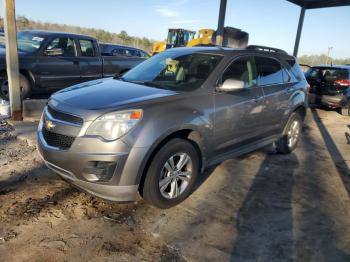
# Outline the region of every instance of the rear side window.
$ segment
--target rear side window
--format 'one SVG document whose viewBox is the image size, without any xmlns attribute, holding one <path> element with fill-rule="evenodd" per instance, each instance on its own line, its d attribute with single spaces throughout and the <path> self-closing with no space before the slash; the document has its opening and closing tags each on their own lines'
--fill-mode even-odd
<svg viewBox="0 0 350 262">
<path fill-rule="evenodd" d="M 119 55 L 126 56 L 128 52 L 127 51 L 126 49 L 122 48 L 119 48 L 115 49 L 111 52 L 115 55 Z"/>
<path fill-rule="evenodd" d="M 81 55 L 85 57 L 94 57 L 96 56 L 95 52 L 94 45 L 93 41 L 91 40 L 80 39 L 79 41 L 81 50 Z"/>
<path fill-rule="evenodd" d="M 256 62 L 258 70 L 259 80 L 259 84 L 262 85 L 269 85 L 280 84 L 284 82 L 283 77 L 283 71 L 280 62 L 274 59 L 265 57 L 256 57 Z"/>
<path fill-rule="evenodd" d="M 245 87 L 249 87 L 253 86 L 257 84 L 257 74 L 255 62 L 253 57 L 242 57 L 232 62 L 232 63 L 226 70 L 222 77 L 222 82 L 223 82 L 228 79 L 233 79 L 237 80 L 244 81 L 245 85 Z"/>
<path fill-rule="evenodd" d="M 139 56 L 138 51 L 133 49 L 128 49 L 127 52 L 128 50 L 128 55 L 131 56 L 135 56 L 135 57 Z"/>
<path fill-rule="evenodd" d="M 144 58 L 148 58 L 151 56 L 146 53 L 147 52 L 140 51 L 139 50 L 140 56 L 140 57 Z"/>
</svg>

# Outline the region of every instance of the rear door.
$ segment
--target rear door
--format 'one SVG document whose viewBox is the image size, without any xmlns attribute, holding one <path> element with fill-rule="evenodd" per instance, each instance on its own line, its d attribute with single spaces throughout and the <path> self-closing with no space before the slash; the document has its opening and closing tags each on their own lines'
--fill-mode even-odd
<svg viewBox="0 0 350 262">
<path fill-rule="evenodd" d="M 285 113 L 288 108 L 289 99 L 293 91 L 293 83 L 289 81 L 290 77 L 288 71 L 283 68 L 281 64 L 277 59 L 269 57 L 259 56 L 255 56 L 256 61 L 258 73 L 258 84 L 263 90 L 265 97 L 265 101 L 263 113 L 264 115 L 264 124 L 265 128 L 264 132 L 268 135 L 272 135 L 279 131 Z"/>
<path fill-rule="evenodd" d="M 77 47 L 75 42 L 73 38 L 65 37 L 54 37 L 53 39 L 49 40 L 47 45 L 44 49 L 42 54 L 38 56 L 37 73 L 39 79 L 41 87 L 50 88 L 61 88 L 69 86 L 78 83 L 80 80 L 80 70 L 79 66 L 77 62 Z"/>
<path fill-rule="evenodd" d="M 222 83 L 228 79 L 232 79 L 244 81 L 245 89 L 243 90 L 231 92 L 215 92 L 215 107 L 214 134 L 216 147 L 215 153 L 219 154 L 228 150 L 237 148 L 260 139 L 263 132 L 262 119 L 263 103 L 264 99 L 263 95 L 262 88 L 257 85 L 257 73 L 254 58 L 250 56 L 246 56 L 235 59 L 224 72 L 220 81 Z"/>
<path fill-rule="evenodd" d="M 79 60 L 81 79 L 82 82 L 100 78 L 102 78 L 102 59 L 100 55 L 98 45 L 97 47 L 96 42 L 91 39 L 82 39 L 78 38 L 79 53 Z"/>
</svg>

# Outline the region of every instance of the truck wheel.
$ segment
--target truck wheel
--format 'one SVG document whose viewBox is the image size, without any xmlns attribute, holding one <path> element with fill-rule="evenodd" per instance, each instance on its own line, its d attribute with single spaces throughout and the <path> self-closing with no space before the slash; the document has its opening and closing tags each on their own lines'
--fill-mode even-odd
<svg viewBox="0 0 350 262">
<path fill-rule="evenodd" d="M 345 116 L 350 116 L 350 103 L 347 103 L 349 104 L 345 107 L 342 107 L 341 110 L 341 114 Z"/>
<path fill-rule="evenodd" d="M 300 139 L 300 137 L 302 129 L 302 118 L 299 113 L 295 112 L 293 112 L 289 119 L 282 135 L 282 136 L 278 142 L 277 140 L 276 146 L 277 152 L 284 154 L 287 154 L 292 152 L 296 147 Z"/>
<path fill-rule="evenodd" d="M 176 138 L 165 144 L 154 156 L 148 170 L 143 184 L 142 193 L 143 198 L 149 203 L 161 209 L 169 208 L 178 204 L 187 198 L 192 191 L 199 172 L 199 156 L 195 147 L 187 140 Z"/>
<path fill-rule="evenodd" d="M 30 81 L 22 74 L 20 74 L 20 79 L 21 97 L 23 99 L 28 98 L 30 94 L 31 86 Z M 3 79 L 0 84 L 0 97 L 4 100 L 8 101 L 9 99 L 9 84 L 6 73 L 2 78 Z"/>
</svg>

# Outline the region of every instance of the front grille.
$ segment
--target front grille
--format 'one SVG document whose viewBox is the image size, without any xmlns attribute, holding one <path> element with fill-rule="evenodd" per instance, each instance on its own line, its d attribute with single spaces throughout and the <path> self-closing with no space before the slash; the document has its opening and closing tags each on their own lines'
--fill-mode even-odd
<svg viewBox="0 0 350 262">
<path fill-rule="evenodd" d="M 45 140 L 48 145 L 51 146 L 66 150 L 70 148 L 75 139 L 75 137 L 59 134 L 48 131 L 44 126 L 42 129 L 42 133 Z"/>
<path fill-rule="evenodd" d="M 49 106 L 48 105 L 47 109 L 49 113 L 50 113 L 52 117 L 58 120 L 59 120 L 71 123 L 82 125 L 83 123 L 83 119 L 79 117 L 69 114 L 58 111 Z"/>
</svg>

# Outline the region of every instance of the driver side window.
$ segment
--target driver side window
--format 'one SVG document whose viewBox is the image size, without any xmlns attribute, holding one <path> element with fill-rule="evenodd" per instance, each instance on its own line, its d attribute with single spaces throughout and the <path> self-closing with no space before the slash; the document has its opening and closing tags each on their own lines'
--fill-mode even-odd
<svg viewBox="0 0 350 262">
<path fill-rule="evenodd" d="M 257 85 L 257 72 L 254 58 L 252 57 L 242 57 L 232 62 L 232 63 L 226 70 L 222 77 L 222 83 L 223 83 L 228 79 L 232 79 L 242 81 L 244 82 L 244 86 L 247 88 Z"/>
<path fill-rule="evenodd" d="M 47 55 L 58 56 L 72 57 L 76 56 L 76 48 L 74 40 L 70 38 L 62 37 L 58 37 L 54 39 L 48 44 L 48 45 L 45 50 L 45 54 Z"/>
</svg>

